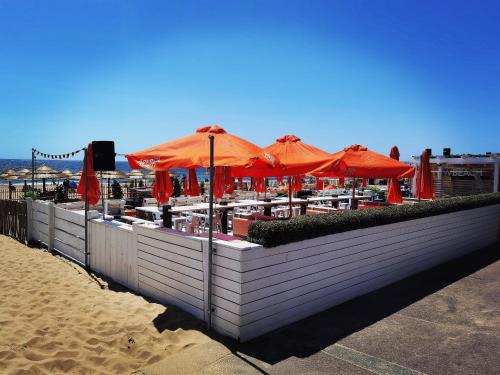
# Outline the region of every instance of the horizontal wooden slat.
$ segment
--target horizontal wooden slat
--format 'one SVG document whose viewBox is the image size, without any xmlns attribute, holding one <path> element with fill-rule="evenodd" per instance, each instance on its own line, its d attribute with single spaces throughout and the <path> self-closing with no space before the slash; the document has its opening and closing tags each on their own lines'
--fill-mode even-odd
<svg viewBox="0 0 500 375">
<path fill-rule="evenodd" d="M 138 242 L 160 249 L 164 249 L 176 254 L 189 258 L 200 261 L 202 260 L 202 253 L 200 250 L 188 248 L 171 243 L 162 241 L 149 237 L 142 235 L 138 235 Z"/>
<path fill-rule="evenodd" d="M 192 305 L 184 301 L 169 293 L 168 288 L 166 288 L 162 285 L 152 280 L 144 278 L 140 284 L 139 291 L 143 294 L 150 297 L 155 299 L 160 302 L 177 306 L 199 319 L 203 319 L 204 314 L 203 309 Z"/>
<path fill-rule="evenodd" d="M 428 252 L 437 251 L 441 249 L 447 249 L 451 246 L 460 245 L 463 241 L 463 237 L 459 236 L 455 236 L 454 238 L 450 237 L 445 239 L 441 239 L 417 246 L 410 252 L 400 257 L 390 258 L 382 262 L 370 263 L 360 267 L 355 264 L 337 268 L 329 272 L 320 273 L 316 281 L 312 276 L 308 282 L 300 279 L 287 284 L 278 284 L 274 294 L 245 303 L 246 299 L 245 294 L 242 298 L 244 303 L 241 309 L 242 314 L 244 314 L 274 305 L 280 302 L 306 295 L 325 288 L 329 288 L 360 275 L 365 275 L 378 269 L 385 269 L 388 273 L 392 264 L 396 265 L 407 260 Z M 256 294 L 251 298 L 257 298 Z"/>
<path fill-rule="evenodd" d="M 190 286 L 203 291 L 203 281 L 181 273 L 171 269 L 166 268 L 152 262 L 139 258 L 138 263 L 139 268 L 143 268 L 148 269 L 153 272 L 155 272 L 167 277 L 173 279 Z"/>
<path fill-rule="evenodd" d="M 203 308 L 203 301 L 189 294 L 183 292 L 177 289 L 156 279 L 157 274 L 151 275 L 155 277 L 155 278 L 150 277 L 151 273 L 149 275 L 145 275 L 140 269 L 139 276 L 139 288 L 142 289 L 144 284 L 154 287 L 156 289 L 185 303 L 202 310 Z"/>
<path fill-rule="evenodd" d="M 189 276 L 194 278 L 198 280 L 203 280 L 203 272 L 201 268 L 192 267 L 184 265 L 173 260 L 169 258 L 161 257 L 166 255 L 162 252 L 158 253 L 162 256 L 158 256 L 153 249 L 149 252 L 139 249 L 138 254 L 138 258 L 146 260 L 152 263 L 158 264 L 160 266 Z M 196 266 L 200 266 L 195 264 L 194 264 Z"/>
<path fill-rule="evenodd" d="M 394 238 L 392 243 L 378 243 L 374 242 L 372 247 L 364 246 L 364 251 L 359 251 L 360 247 L 347 248 L 340 251 L 333 251 L 329 253 L 323 253 L 319 256 L 302 259 L 285 264 L 290 266 L 286 268 L 283 265 L 279 270 L 274 266 L 270 276 L 253 280 L 242 284 L 242 293 L 247 293 L 252 291 L 288 281 L 288 280 L 330 269 L 352 262 L 358 262 L 366 258 L 376 257 L 392 251 L 412 246 L 417 246 L 424 245 L 425 241 L 442 238 L 446 239 L 447 236 L 459 234 L 466 230 L 473 231 L 485 224 L 477 223 L 470 226 L 453 228 L 446 231 L 436 231 L 426 234 L 424 241 L 421 235 L 412 237 L 400 236 L 400 238 Z"/>
<path fill-rule="evenodd" d="M 197 270 L 202 270 L 202 262 L 194 259 L 185 257 L 171 252 L 166 249 L 161 249 L 144 244 L 140 240 L 140 235 L 138 241 L 138 249 L 139 253 L 144 252 L 154 255 L 161 258 L 167 259 L 171 261 Z"/>
</svg>

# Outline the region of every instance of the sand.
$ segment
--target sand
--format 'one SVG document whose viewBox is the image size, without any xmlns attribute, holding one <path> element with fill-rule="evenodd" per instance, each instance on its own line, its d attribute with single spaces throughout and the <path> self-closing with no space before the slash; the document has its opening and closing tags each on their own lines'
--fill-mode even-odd
<svg viewBox="0 0 500 375">
<path fill-rule="evenodd" d="M 129 374 L 142 367 L 149 365 L 192 346 L 210 341 L 208 337 L 196 329 L 202 328 L 202 323 L 180 310 L 149 301 L 124 289 L 87 273 L 79 266 L 61 257 L 53 255 L 42 249 L 29 248 L 5 236 L 0 236 L 0 374 Z"/>
</svg>

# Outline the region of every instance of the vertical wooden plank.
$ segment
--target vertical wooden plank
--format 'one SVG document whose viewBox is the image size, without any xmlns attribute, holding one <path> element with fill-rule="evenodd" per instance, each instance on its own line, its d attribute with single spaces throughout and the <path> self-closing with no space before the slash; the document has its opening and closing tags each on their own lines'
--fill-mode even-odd
<svg viewBox="0 0 500 375">
<path fill-rule="evenodd" d="M 53 202 L 49 202 L 48 207 L 49 208 L 48 213 L 48 250 L 52 250 L 54 249 L 55 227 L 55 206 Z"/>
<path fill-rule="evenodd" d="M 138 239 L 138 234 L 137 230 L 138 224 L 136 223 L 132 225 L 132 240 L 130 245 L 129 262 L 128 277 L 129 283 L 134 291 L 139 291 L 138 278 L 138 245 L 137 247 Z"/>
<path fill-rule="evenodd" d="M 209 267 L 208 263 L 209 259 L 209 249 L 208 242 L 200 241 L 200 245 L 202 250 L 203 257 L 202 255 L 203 278 L 203 289 L 204 315 L 204 319 L 207 323 L 210 316 L 208 309 L 209 309 L 208 302 L 209 298 L 208 297 L 209 290 L 208 281 L 211 279 L 208 277 Z"/>
<path fill-rule="evenodd" d="M 26 236 L 27 242 L 31 242 L 33 235 L 33 202 L 32 198 L 26 198 L 26 212 L 27 216 L 26 221 L 27 225 L 26 232 L 27 230 Z"/>
</svg>

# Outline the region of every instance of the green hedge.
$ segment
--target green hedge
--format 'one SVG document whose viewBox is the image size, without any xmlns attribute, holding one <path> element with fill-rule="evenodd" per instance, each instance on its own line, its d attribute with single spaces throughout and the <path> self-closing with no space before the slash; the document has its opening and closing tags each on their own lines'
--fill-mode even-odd
<svg viewBox="0 0 500 375">
<path fill-rule="evenodd" d="M 496 204 L 500 204 L 500 193 L 485 194 L 450 198 L 432 201 L 427 201 L 412 205 L 400 205 L 381 208 L 347 211 L 295 217 L 289 220 L 263 221 L 256 221 L 249 226 L 248 241 L 267 247 L 271 247 L 327 235 L 358 229 L 432 216 Z"/>
</svg>

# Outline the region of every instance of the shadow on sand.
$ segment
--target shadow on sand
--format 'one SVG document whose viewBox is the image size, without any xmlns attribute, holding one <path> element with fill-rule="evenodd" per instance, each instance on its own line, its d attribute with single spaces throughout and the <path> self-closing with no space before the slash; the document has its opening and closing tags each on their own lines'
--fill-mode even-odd
<svg viewBox="0 0 500 375">
<path fill-rule="evenodd" d="M 366 327 L 457 281 L 475 272 L 500 259 L 500 244 L 496 244 L 398 282 L 347 302 L 315 315 L 245 343 L 238 343 L 233 340 L 212 335 L 211 336 L 222 343 L 234 353 L 239 352 L 267 363 L 274 364 L 290 357 L 305 358 L 320 351 L 345 337 Z"/>
</svg>

